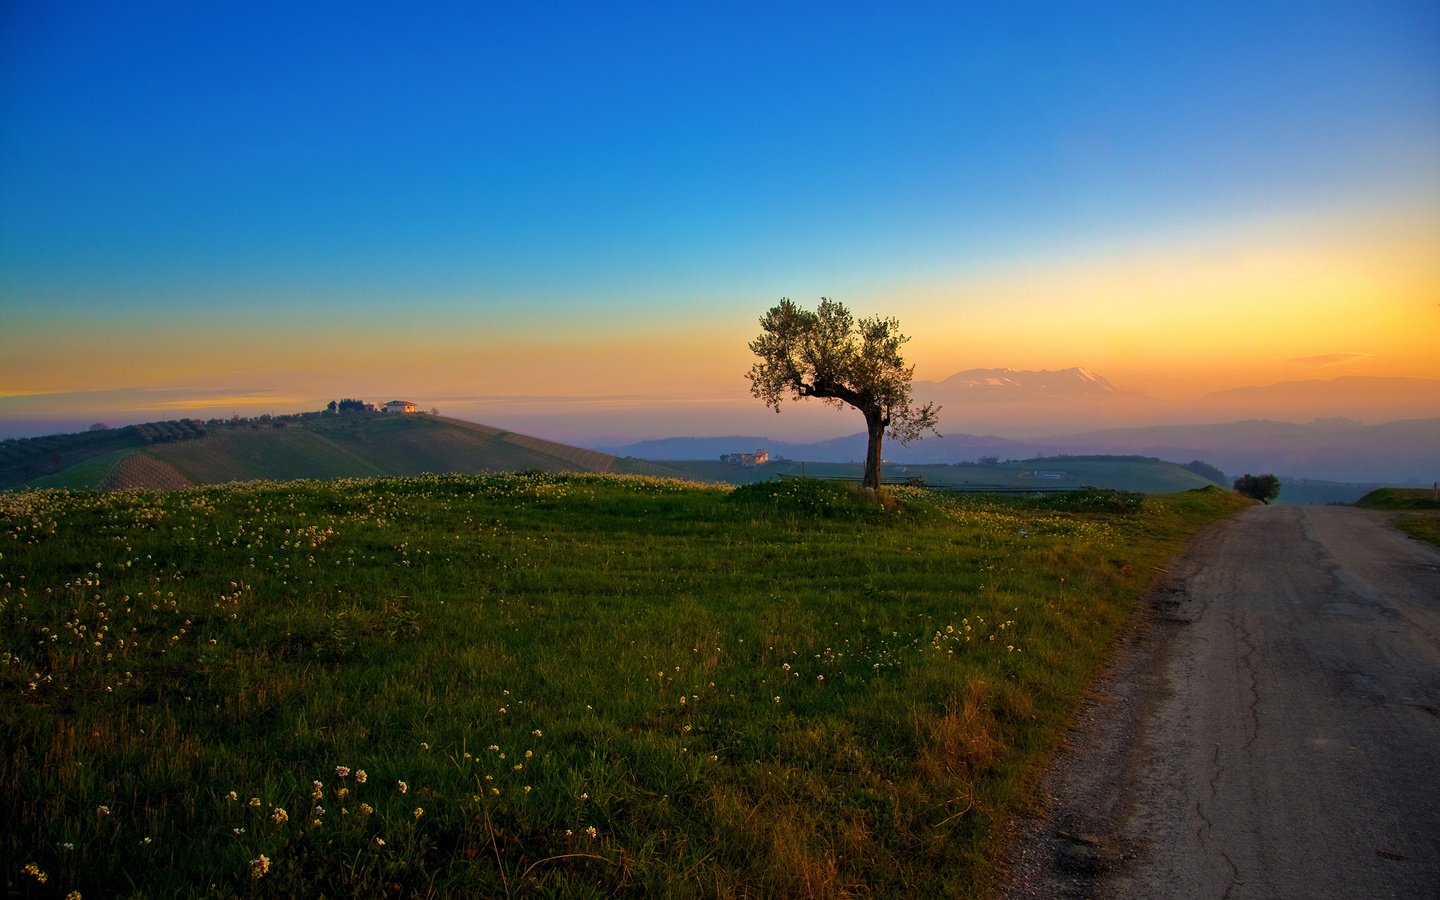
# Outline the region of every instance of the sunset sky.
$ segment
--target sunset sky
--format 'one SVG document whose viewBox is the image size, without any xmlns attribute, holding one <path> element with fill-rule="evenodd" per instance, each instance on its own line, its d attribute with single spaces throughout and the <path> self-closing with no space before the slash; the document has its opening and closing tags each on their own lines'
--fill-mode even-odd
<svg viewBox="0 0 1440 900">
<path fill-rule="evenodd" d="M 780 298 L 838 298 L 856 312 L 898 316 L 921 380 L 973 368 L 1088 369 L 1161 402 L 1168 418 L 1219 414 L 1194 405 L 1209 391 L 1346 375 L 1440 379 L 1440 3 L 1416 2 L 1074 3 L 312 3 L 6 1 L 0 8 L 0 438 L 154 419 L 311 411 L 333 398 L 408 399 L 443 413 L 579 444 L 681 434 L 765 433 L 778 438 L 854 433 L 860 418 L 797 408 L 777 417 L 750 397 L 745 376 L 759 316 Z M 964 409 L 946 409 L 945 430 L 968 431 Z"/>
</svg>

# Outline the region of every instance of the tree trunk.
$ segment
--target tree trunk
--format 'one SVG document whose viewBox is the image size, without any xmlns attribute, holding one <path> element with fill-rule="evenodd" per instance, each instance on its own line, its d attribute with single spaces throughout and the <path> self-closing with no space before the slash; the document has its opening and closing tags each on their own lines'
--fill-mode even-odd
<svg viewBox="0 0 1440 900">
<path fill-rule="evenodd" d="M 863 487 L 874 489 L 878 491 L 881 485 L 881 473 L 882 445 L 886 424 L 882 415 L 866 413 L 868 437 L 867 454 L 864 473 Z"/>
</svg>

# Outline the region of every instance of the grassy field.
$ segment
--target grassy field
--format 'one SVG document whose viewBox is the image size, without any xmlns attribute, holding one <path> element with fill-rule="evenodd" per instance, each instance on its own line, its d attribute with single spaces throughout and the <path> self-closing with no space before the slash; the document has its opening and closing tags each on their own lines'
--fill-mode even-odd
<svg viewBox="0 0 1440 900">
<path fill-rule="evenodd" d="M 617 476 L 529 474 L 246 484 L 172 492 L 0 494 L 0 882 L 7 896 L 459 896 L 981 896 L 996 885 L 996 843 L 1141 594 L 1192 531 L 1249 503 L 1217 489 L 1144 498 L 1089 493 L 1020 500 L 895 489 L 882 506 L 840 485 L 798 480 L 732 489 Z"/>
<path fill-rule="evenodd" d="M 1402 512 L 1395 520 L 1396 526 L 1417 539 L 1440 546 L 1440 500 L 1432 489 L 1386 488 L 1371 492 L 1359 500 L 1356 505 L 1366 508 Z"/>
</svg>

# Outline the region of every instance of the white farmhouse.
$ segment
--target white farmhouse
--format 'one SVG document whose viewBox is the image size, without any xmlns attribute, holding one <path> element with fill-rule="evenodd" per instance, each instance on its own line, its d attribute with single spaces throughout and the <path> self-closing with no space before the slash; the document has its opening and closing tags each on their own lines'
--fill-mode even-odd
<svg viewBox="0 0 1440 900">
<path fill-rule="evenodd" d="M 383 405 L 382 411 L 388 413 L 414 414 L 417 408 L 414 403 L 407 401 L 393 400 Z"/>
</svg>

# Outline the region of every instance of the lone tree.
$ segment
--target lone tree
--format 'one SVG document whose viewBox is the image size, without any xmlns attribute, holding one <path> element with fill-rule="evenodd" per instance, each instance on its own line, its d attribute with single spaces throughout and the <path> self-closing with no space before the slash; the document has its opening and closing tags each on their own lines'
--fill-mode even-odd
<svg viewBox="0 0 1440 900">
<path fill-rule="evenodd" d="M 1272 474 L 1267 474 L 1256 476 L 1247 473 L 1234 481 L 1234 490 L 1243 495 L 1267 504 L 1278 496 L 1281 486 L 1277 477 Z"/>
<path fill-rule="evenodd" d="M 852 406 L 864 415 L 869 436 L 863 485 L 879 489 L 883 438 L 887 432 L 903 444 L 920 439 L 925 431 L 935 432 L 938 409 L 931 402 L 917 408 L 910 393 L 914 366 L 906 366 L 899 350 L 910 339 L 899 332 L 899 322 L 895 318 L 868 317 L 857 321 L 843 304 L 823 297 L 813 313 L 784 298 L 759 320 L 764 332 L 748 345 L 760 359 L 748 372 L 753 394 L 779 413 L 782 398 L 816 397 L 838 407 Z"/>
</svg>

